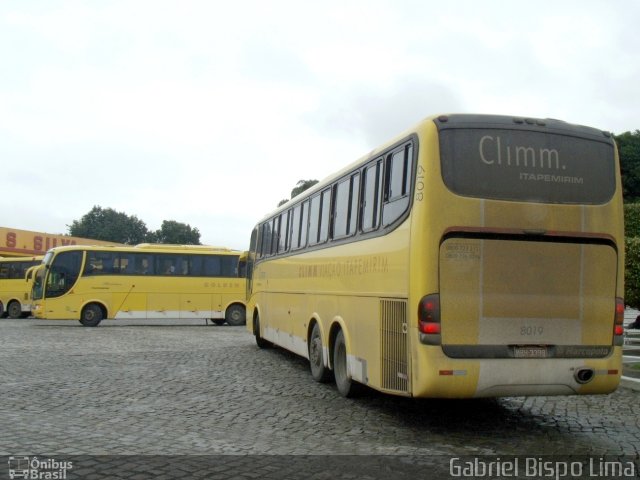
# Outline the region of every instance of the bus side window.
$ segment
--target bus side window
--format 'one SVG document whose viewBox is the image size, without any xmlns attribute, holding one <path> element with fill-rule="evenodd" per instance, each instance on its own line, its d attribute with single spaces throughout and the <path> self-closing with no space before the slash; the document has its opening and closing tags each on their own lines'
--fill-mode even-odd
<svg viewBox="0 0 640 480">
<path fill-rule="evenodd" d="M 134 274 L 139 275 L 146 275 L 153 274 L 153 268 L 154 262 L 152 256 L 147 254 L 142 254 L 137 253 L 133 254 Z"/>
<path fill-rule="evenodd" d="M 332 237 L 337 239 L 344 237 L 349 233 L 348 228 L 348 212 L 350 204 L 349 199 L 349 191 L 350 179 L 348 178 L 339 182 L 335 185 L 334 202 L 333 229 L 333 233 Z"/>
<path fill-rule="evenodd" d="M 270 220 L 262 224 L 260 251 L 260 258 L 264 257 L 269 256 L 271 247 L 272 229 Z"/>
<path fill-rule="evenodd" d="M 400 149 L 393 152 L 387 156 L 386 161 L 384 191 L 384 201 L 382 217 L 382 223 L 383 227 L 389 226 L 397 220 L 406 212 L 409 205 L 410 184 L 412 168 L 412 148 L 410 144 L 404 146 Z"/>
<path fill-rule="evenodd" d="M 270 255 L 275 255 L 277 252 L 279 242 L 280 234 L 281 216 L 276 216 L 278 217 L 274 217 L 272 224 L 272 239 L 270 249 Z"/>
<path fill-rule="evenodd" d="M 83 273 L 83 276 L 89 276 L 94 275 L 98 273 L 97 266 L 98 260 L 94 257 L 96 256 L 91 255 L 88 253 Z"/>
<path fill-rule="evenodd" d="M 291 215 L 292 219 L 291 221 L 292 225 L 290 232 L 291 232 L 289 244 L 291 250 L 294 250 L 300 247 L 300 234 L 301 214 L 302 204 L 299 204 L 294 207 Z"/>
<path fill-rule="evenodd" d="M 380 159 L 370 166 L 366 167 L 364 175 L 364 184 L 362 198 L 362 215 L 361 228 L 363 232 L 368 232 L 377 229 L 379 224 L 379 210 L 382 181 L 382 161 Z"/>
<path fill-rule="evenodd" d="M 318 243 L 323 243 L 327 241 L 329 236 L 329 226 L 331 215 L 331 194 L 332 190 L 330 188 L 323 191 L 321 195 L 321 204 L 319 232 Z"/>
<path fill-rule="evenodd" d="M 333 221 L 332 238 L 338 239 L 353 235 L 356 231 L 357 220 L 358 216 L 359 192 L 359 186 L 360 174 L 356 173 L 336 184 L 334 188 L 334 204 Z"/>
<path fill-rule="evenodd" d="M 290 221 L 291 211 L 290 209 L 281 214 L 279 242 L 278 247 L 278 253 L 286 252 L 289 248 L 289 241 Z"/>
<path fill-rule="evenodd" d="M 319 228 L 320 216 L 321 198 L 319 194 L 311 198 L 310 205 L 309 224 L 308 237 L 309 245 L 314 245 L 318 243 L 319 239 Z"/>
</svg>

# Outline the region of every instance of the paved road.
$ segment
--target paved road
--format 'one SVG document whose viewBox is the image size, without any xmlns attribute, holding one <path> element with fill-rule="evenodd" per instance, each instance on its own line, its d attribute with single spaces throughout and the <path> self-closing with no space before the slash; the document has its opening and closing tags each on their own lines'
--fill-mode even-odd
<svg viewBox="0 0 640 480">
<path fill-rule="evenodd" d="M 176 463 L 192 474 L 193 461 L 206 463 L 207 478 L 287 478 L 287 468 L 302 467 L 309 478 L 400 478 L 450 465 L 450 456 L 517 455 L 629 455 L 640 459 L 639 393 L 623 388 L 608 396 L 512 398 L 456 401 L 403 399 L 371 392 L 356 400 L 342 398 L 332 385 L 312 382 L 307 362 L 279 349 L 259 350 L 243 327 L 207 326 L 201 323 L 149 322 L 145 323 L 106 321 L 97 328 L 82 328 L 76 321 L 0 320 L 0 460 L 18 456 L 75 460 L 73 475 L 87 468 L 93 474 L 66 478 L 122 478 L 175 478 Z M 149 477 L 135 468 L 140 459 L 155 466 L 154 475 Z M 356 474 L 346 468 L 354 461 L 333 455 L 362 455 Z M 0 463 L 0 478 L 9 473 Z M 109 475 L 99 476 L 111 464 Z"/>
</svg>

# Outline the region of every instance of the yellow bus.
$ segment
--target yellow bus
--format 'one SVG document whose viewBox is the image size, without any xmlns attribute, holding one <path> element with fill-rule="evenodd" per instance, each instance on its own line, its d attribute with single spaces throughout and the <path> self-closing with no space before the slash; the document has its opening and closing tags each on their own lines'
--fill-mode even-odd
<svg viewBox="0 0 640 480">
<path fill-rule="evenodd" d="M 251 235 L 247 285 L 248 327 L 260 348 L 275 344 L 309 359 L 312 377 L 319 382 L 334 378 L 339 392 L 345 396 L 356 395 L 364 385 L 383 392 L 412 397 L 481 397 L 609 393 L 619 385 L 623 336 L 624 235 L 619 161 L 615 144 L 610 133 L 556 120 L 487 115 L 454 114 L 430 117 L 272 212 L 257 224 Z"/>
<path fill-rule="evenodd" d="M 136 246 L 122 247 L 96 246 L 69 246 L 53 248 L 45 255 L 42 266 L 37 269 L 32 292 L 35 317 L 43 319 L 78 319 L 83 326 L 96 326 L 104 319 L 206 319 L 216 324 L 243 325 L 245 321 L 245 279 L 238 275 L 240 252 L 228 249 L 202 246 L 158 245 L 141 244 Z"/>
<path fill-rule="evenodd" d="M 0 317 L 5 315 L 11 318 L 17 318 L 29 316 L 31 313 L 31 304 L 29 298 L 31 288 L 32 268 L 42 262 L 42 256 L 0 258 Z"/>
</svg>

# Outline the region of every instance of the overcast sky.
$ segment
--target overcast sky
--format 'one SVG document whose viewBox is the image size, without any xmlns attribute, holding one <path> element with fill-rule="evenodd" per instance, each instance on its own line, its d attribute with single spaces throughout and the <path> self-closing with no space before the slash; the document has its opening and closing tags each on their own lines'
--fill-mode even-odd
<svg viewBox="0 0 640 480">
<path fill-rule="evenodd" d="M 247 249 L 252 226 L 288 195 L 299 179 L 322 179 L 425 117 L 437 113 L 492 113 L 557 118 L 619 133 L 640 128 L 640 1 L 469 1 L 393 0 L 253 1 L 123 0 L 46 1 L 0 0 L 0 226 L 67 234 L 69 225 L 96 205 L 138 216 L 153 231 L 165 220 L 176 220 L 200 229 L 202 243 Z"/>
</svg>

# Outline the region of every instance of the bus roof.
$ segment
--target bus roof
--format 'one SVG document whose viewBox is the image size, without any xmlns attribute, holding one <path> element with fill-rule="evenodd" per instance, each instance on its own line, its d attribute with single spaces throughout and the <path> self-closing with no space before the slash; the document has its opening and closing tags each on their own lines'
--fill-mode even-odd
<svg viewBox="0 0 640 480">
<path fill-rule="evenodd" d="M 135 252 L 142 252 L 149 253 L 153 252 L 162 253 L 194 253 L 207 254 L 238 255 L 243 252 L 225 247 L 218 247 L 203 245 L 188 245 L 156 244 L 144 243 L 139 245 L 121 246 L 101 245 L 87 246 L 83 245 L 63 246 L 51 248 L 48 252 L 52 252 L 75 251 L 79 250 L 86 251 L 109 251 L 126 252 L 130 253 Z"/>
<path fill-rule="evenodd" d="M 0 257 L 0 262 L 15 262 L 36 261 L 40 261 L 44 258 L 41 254 L 40 256 L 33 256 L 11 257 Z"/>
</svg>

